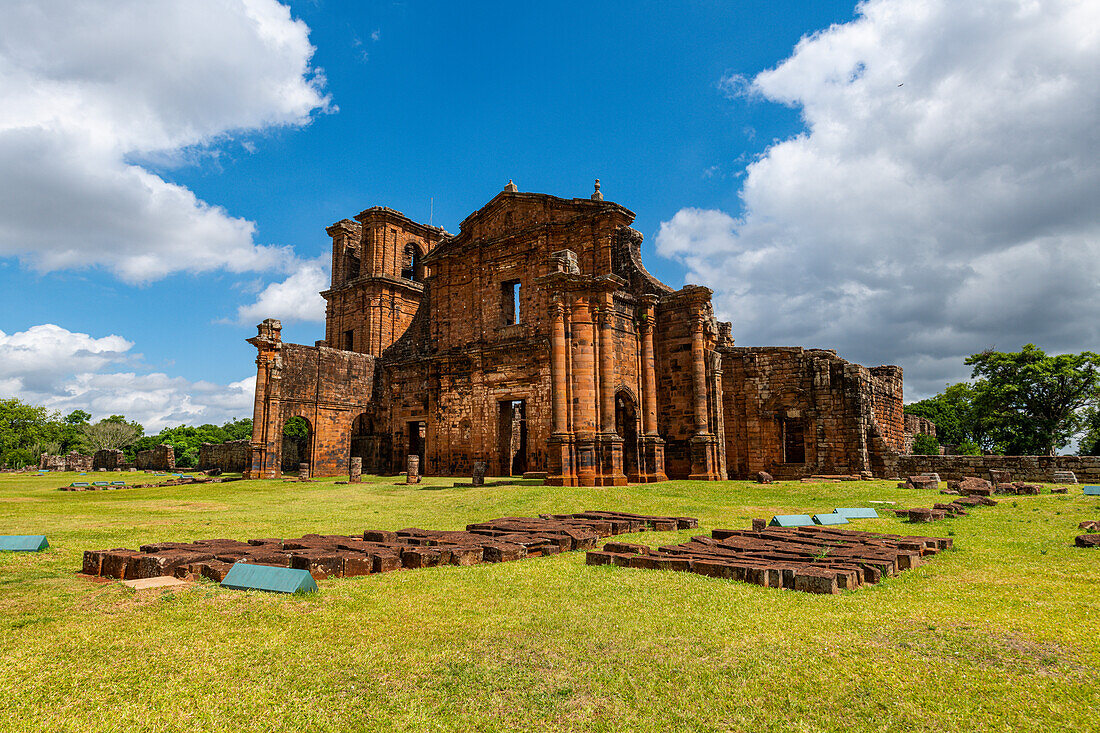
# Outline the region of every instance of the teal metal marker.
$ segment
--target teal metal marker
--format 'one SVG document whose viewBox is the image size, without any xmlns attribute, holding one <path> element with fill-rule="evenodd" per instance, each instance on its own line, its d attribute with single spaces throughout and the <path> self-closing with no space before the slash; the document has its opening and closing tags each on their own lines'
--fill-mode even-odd
<svg viewBox="0 0 1100 733">
<path fill-rule="evenodd" d="M 774 515 L 768 526 L 779 527 L 786 527 L 809 526 L 815 523 L 812 516 L 803 514 L 801 515 Z"/>
<path fill-rule="evenodd" d="M 318 588 L 315 581 L 308 571 L 304 570 L 237 562 L 231 568 L 221 583 L 222 587 L 243 590 L 259 590 L 290 594 L 316 592 Z"/>
<path fill-rule="evenodd" d="M 834 513 L 842 516 L 848 519 L 867 518 L 880 518 L 875 509 L 871 508 L 835 508 Z"/>
<path fill-rule="evenodd" d="M 38 552 L 47 549 L 49 545 L 45 535 L 29 535 L 27 536 L 0 536 L 0 551 Z"/>
</svg>

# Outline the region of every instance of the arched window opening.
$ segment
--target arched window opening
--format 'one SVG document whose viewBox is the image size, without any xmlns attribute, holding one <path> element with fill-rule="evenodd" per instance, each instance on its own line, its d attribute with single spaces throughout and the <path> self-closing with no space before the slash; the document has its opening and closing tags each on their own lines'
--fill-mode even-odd
<svg viewBox="0 0 1100 733">
<path fill-rule="evenodd" d="M 419 249 L 415 243 L 410 243 L 405 246 L 404 252 L 403 263 L 401 273 L 401 277 L 408 280 L 419 281 L 421 278 L 420 255 Z"/>
</svg>

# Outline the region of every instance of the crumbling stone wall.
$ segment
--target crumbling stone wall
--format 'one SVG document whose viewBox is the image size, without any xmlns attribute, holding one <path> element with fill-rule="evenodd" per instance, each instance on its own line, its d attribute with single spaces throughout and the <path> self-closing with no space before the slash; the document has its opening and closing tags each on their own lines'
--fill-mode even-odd
<svg viewBox="0 0 1100 733">
<path fill-rule="evenodd" d="M 140 470 L 166 471 L 175 470 L 176 466 L 173 446 L 165 444 L 161 444 L 151 449 L 137 452 L 135 456 L 134 466 Z"/>
<path fill-rule="evenodd" d="M 831 350 L 789 347 L 721 347 L 723 374 L 726 454 L 731 477 L 747 478 L 762 470 L 782 479 L 817 474 L 857 474 L 867 472 L 882 475 L 891 453 L 890 442 L 903 432 L 900 408 L 901 370 L 893 366 L 885 373 L 847 362 Z M 885 427 L 879 419 L 890 421 Z"/>
<path fill-rule="evenodd" d="M 936 426 L 932 421 L 926 418 L 910 414 L 904 414 L 904 423 L 905 439 L 902 447 L 899 452 L 905 455 L 911 454 L 912 450 L 913 441 L 916 435 L 929 435 L 936 438 Z"/>
<path fill-rule="evenodd" d="M 92 470 L 93 462 L 93 456 L 82 454 L 76 451 L 71 451 L 66 455 L 52 455 L 43 453 L 40 457 L 39 470 L 82 472 Z"/>
<path fill-rule="evenodd" d="M 281 323 L 273 318 L 260 323 L 258 336 L 248 341 L 259 349 L 257 384 L 253 424 L 252 453 L 247 478 L 270 478 L 282 475 L 283 429 L 286 421 L 295 416 L 305 419 L 309 426 L 304 456 L 298 456 L 300 462 L 310 463 L 312 475 L 336 475 L 347 472 L 350 453 L 351 426 L 358 416 L 374 411 L 375 358 L 369 355 L 323 347 L 283 343 L 281 339 Z"/>
<path fill-rule="evenodd" d="M 101 449 L 94 454 L 92 466 L 94 471 L 101 468 L 108 470 L 120 469 L 124 470 L 130 467 L 129 463 L 126 459 L 123 451 L 115 449 Z"/>
<path fill-rule="evenodd" d="M 1100 483 L 1100 456 L 1002 456 L 998 455 L 972 456 L 900 455 L 897 460 L 897 475 L 902 476 L 915 476 L 924 473 L 938 473 L 941 480 L 955 480 L 970 476 L 992 480 L 991 470 L 1010 471 L 1013 481 L 1055 482 L 1054 471 L 1072 471 L 1080 483 Z"/>
<path fill-rule="evenodd" d="M 201 444 L 199 451 L 198 470 L 205 470 L 216 469 L 226 473 L 242 473 L 250 467 L 251 448 L 249 439 L 243 439 L 216 444 L 206 443 Z"/>
</svg>

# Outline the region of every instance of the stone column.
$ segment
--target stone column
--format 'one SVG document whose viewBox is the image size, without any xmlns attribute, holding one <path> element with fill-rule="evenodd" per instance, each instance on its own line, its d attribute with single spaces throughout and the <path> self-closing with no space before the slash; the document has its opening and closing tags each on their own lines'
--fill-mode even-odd
<svg viewBox="0 0 1100 733">
<path fill-rule="evenodd" d="M 642 309 L 641 333 L 642 337 L 642 358 L 641 362 L 643 391 L 643 434 L 648 435 L 657 435 L 657 415 L 656 390 L 655 357 L 653 335 L 654 328 L 655 312 L 652 302 L 648 302 Z"/>
<path fill-rule="evenodd" d="M 250 443 L 251 457 L 249 468 L 244 477 L 251 479 L 276 478 L 281 475 L 282 426 L 281 421 L 281 323 L 274 319 L 267 319 L 258 325 L 258 335 L 247 341 L 258 349 L 257 363 L 257 379 L 254 404 L 253 433 Z"/>
<path fill-rule="evenodd" d="M 656 324 L 656 295 L 643 296 L 644 304 L 640 312 L 641 348 L 642 413 L 643 433 L 641 439 L 643 480 L 647 482 L 667 481 L 664 467 L 664 440 L 659 436 L 657 422 L 656 365 L 654 342 L 654 335 Z"/>
<path fill-rule="evenodd" d="M 563 295 L 559 293 L 553 296 L 550 308 L 551 327 L 550 344 L 551 357 L 550 362 L 551 382 L 550 386 L 552 407 L 552 432 L 547 441 L 548 450 L 547 463 L 548 474 L 546 481 L 547 485 L 576 485 L 576 477 L 574 457 L 574 437 L 571 431 L 571 407 L 570 400 L 571 388 L 569 375 L 570 341 L 566 323 L 568 313 L 563 301 Z"/>
<path fill-rule="evenodd" d="M 310 464 L 304 462 L 299 464 L 298 481 L 308 481 L 310 476 Z"/>
<path fill-rule="evenodd" d="M 568 431 L 567 416 L 567 396 L 566 377 L 568 356 L 564 317 L 565 309 L 559 297 L 555 297 L 550 309 L 551 317 L 551 392 L 553 415 L 553 434 L 563 434 Z"/>
<path fill-rule="evenodd" d="M 692 318 L 692 372 L 693 392 L 694 434 L 691 439 L 692 472 L 688 478 L 695 480 L 717 480 L 719 476 L 715 459 L 715 451 L 716 439 L 709 429 L 708 408 L 706 350 L 705 338 L 706 316 L 702 313 L 695 313 Z"/>
<path fill-rule="evenodd" d="M 418 454 L 407 455 L 406 484 L 415 484 L 420 483 L 419 466 L 420 460 Z"/>
<path fill-rule="evenodd" d="M 600 475 L 598 481 L 599 485 L 625 485 L 628 481 L 623 471 L 623 440 L 617 433 L 615 417 L 615 356 L 613 306 L 613 295 L 611 291 L 604 291 L 599 294 L 599 390 L 600 418 L 599 455 Z"/>
<path fill-rule="evenodd" d="M 693 317 L 691 351 L 692 361 L 693 401 L 694 431 L 696 435 L 706 435 L 709 431 L 707 404 L 705 349 L 704 321 L 702 316 Z"/>
<path fill-rule="evenodd" d="M 361 483 L 362 465 L 362 458 L 357 456 L 350 458 L 349 477 L 349 483 Z"/>
<path fill-rule="evenodd" d="M 576 438 L 576 472 L 579 485 L 595 486 L 597 463 L 595 451 L 596 426 L 595 421 L 595 408 L 596 402 L 593 324 L 588 296 L 579 293 L 573 298 L 571 315 L 572 333 L 572 349 L 574 417 L 574 427 Z"/>
</svg>

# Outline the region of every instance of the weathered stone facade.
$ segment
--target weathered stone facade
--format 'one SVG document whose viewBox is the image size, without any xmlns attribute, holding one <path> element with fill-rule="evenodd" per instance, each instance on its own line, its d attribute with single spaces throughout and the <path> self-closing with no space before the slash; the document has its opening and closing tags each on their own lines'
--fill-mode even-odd
<svg viewBox="0 0 1100 733">
<path fill-rule="evenodd" d="M 469 475 L 477 461 L 487 462 L 491 474 L 512 475 L 544 470 L 551 485 L 616 485 L 679 478 L 707 480 L 749 476 L 763 469 L 778 477 L 826 473 L 880 473 L 904 443 L 900 368 L 852 365 L 827 350 L 734 347 L 730 325 L 714 319 L 709 288 L 690 285 L 676 291 L 651 276 L 641 262 L 641 234 L 629 227 L 635 214 L 595 193 L 585 200 L 522 192 L 511 185 L 463 221 L 458 235 L 415 223 L 393 210 L 375 207 L 327 228 L 333 240 L 333 286 L 322 294 L 327 302 L 326 339 L 311 347 L 281 342 L 279 321 L 268 319 L 250 342 L 258 348 L 258 371 L 249 478 L 278 477 L 291 459 L 309 463 L 315 475 L 345 474 L 352 456 L 361 458 L 364 473 L 397 473 L 414 454 L 424 475 Z M 283 425 L 295 415 L 309 421 L 308 438 L 283 441 Z"/>
</svg>

